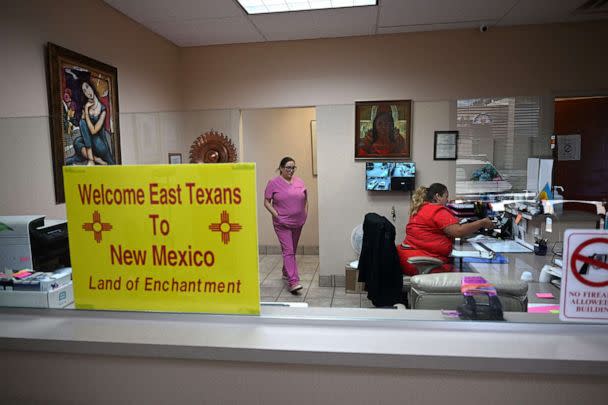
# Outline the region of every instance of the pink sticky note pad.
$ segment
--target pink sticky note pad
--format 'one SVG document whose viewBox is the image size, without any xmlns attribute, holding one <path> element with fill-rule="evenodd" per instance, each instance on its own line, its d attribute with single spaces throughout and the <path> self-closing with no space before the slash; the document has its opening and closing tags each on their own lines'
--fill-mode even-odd
<svg viewBox="0 0 608 405">
<path fill-rule="evenodd" d="M 13 273 L 13 278 L 18 279 L 23 279 L 28 277 L 33 274 L 32 272 L 24 270 L 22 270 L 16 273 Z"/>
<path fill-rule="evenodd" d="M 536 293 L 536 297 L 539 298 L 546 299 L 550 299 L 554 298 L 554 295 L 551 293 Z"/>
<path fill-rule="evenodd" d="M 529 307 L 528 309 L 528 313 L 559 313 L 559 305 L 543 305 L 545 306 L 535 307 Z"/>
</svg>

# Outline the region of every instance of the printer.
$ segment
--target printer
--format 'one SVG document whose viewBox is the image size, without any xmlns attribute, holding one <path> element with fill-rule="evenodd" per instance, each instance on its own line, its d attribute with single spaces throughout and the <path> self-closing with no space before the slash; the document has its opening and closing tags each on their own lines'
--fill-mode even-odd
<svg viewBox="0 0 608 405">
<path fill-rule="evenodd" d="M 67 223 L 65 220 L 46 220 L 44 215 L 33 215 L 31 216 L 0 216 L 0 272 L 7 270 L 17 271 L 23 269 L 30 269 L 40 272 L 51 272 L 62 268 L 71 267 L 69 251 Z"/>
</svg>

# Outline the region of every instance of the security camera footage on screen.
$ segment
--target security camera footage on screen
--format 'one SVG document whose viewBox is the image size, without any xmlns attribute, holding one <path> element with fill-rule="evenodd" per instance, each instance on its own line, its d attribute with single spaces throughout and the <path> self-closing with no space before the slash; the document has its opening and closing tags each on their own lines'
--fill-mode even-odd
<svg viewBox="0 0 608 405">
<path fill-rule="evenodd" d="M 381 191 L 404 190 L 409 190 L 413 189 L 416 169 L 414 162 L 366 162 L 366 190 Z"/>
</svg>

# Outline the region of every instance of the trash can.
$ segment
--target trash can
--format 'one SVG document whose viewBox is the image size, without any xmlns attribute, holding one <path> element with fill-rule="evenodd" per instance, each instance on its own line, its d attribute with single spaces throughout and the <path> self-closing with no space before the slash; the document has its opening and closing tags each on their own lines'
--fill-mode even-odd
<svg viewBox="0 0 608 405">
<path fill-rule="evenodd" d="M 358 293 L 356 294 L 365 293 L 364 289 L 365 283 L 357 281 L 358 277 L 358 268 L 352 267 L 349 263 L 345 267 L 345 289 L 346 293 Z"/>
</svg>

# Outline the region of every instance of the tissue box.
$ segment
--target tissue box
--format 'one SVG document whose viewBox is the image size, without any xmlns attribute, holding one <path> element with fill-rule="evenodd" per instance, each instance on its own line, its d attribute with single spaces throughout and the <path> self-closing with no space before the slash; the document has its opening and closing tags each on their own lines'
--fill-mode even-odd
<svg viewBox="0 0 608 405">
<path fill-rule="evenodd" d="M 52 290 L 44 291 L 26 291 L 4 290 L 0 290 L 0 306 L 11 307 L 47 308 L 63 308 L 72 303 L 74 299 L 72 280 Z"/>
</svg>

